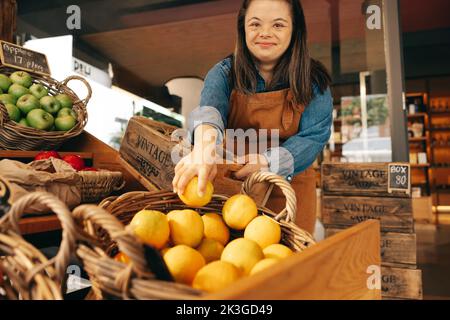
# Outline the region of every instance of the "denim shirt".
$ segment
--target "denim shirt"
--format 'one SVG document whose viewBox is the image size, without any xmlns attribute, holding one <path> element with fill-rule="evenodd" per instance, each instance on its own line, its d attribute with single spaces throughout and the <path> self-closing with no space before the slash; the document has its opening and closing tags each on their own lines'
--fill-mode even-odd
<svg viewBox="0 0 450 320">
<path fill-rule="evenodd" d="M 319 88 L 314 84 L 313 89 L 314 97 L 304 111 L 300 121 L 298 133 L 290 137 L 278 147 L 268 149 L 263 154 L 268 161 L 270 171 L 284 177 L 289 181 L 296 175 L 304 171 L 311 165 L 322 150 L 330 137 L 331 131 L 333 103 L 331 93 L 329 88 L 321 94 Z M 192 111 L 188 118 L 188 129 L 192 140 L 193 134 L 198 125 L 205 124 L 213 126 L 218 130 L 218 143 L 222 143 L 224 131 L 227 127 L 227 123 L 231 90 L 228 79 L 231 68 L 231 58 L 226 58 L 214 66 L 208 73 L 205 79 L 200 101 L 200 106 Z M 266 92 L 264 79 L 258 74 L 256 92 Z M 288 85 L 278 84 L 273 90 L 280 90 L 288 87 Z"/>
</svg>

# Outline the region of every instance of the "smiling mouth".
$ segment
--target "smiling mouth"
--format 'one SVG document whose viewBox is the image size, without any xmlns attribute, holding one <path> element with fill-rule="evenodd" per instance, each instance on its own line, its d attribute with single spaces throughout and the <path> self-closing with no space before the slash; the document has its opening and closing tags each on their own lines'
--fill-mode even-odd
<svg viewBox="0 0 450 320">
<path fill-rule="evenodd" d="M 273 43 L 257 43 L 255 44 L 263 48 L 268 48 L 276 45 Z"/>
</svg>

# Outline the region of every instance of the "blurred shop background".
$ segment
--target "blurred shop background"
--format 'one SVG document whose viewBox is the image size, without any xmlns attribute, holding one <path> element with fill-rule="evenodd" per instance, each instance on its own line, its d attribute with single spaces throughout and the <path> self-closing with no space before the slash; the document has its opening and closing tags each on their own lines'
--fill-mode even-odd
<svg viewBox="0 0 450 320">
<path fill-rule="evenodd" d="M 302 0 L 309 31 L 309 42 L 312 56 L 325 64 L 333 76 L 334 113 L 333 132 L 327 147 L 317 160 L 316 169 L 322 161 L 347 162 L 372 162 L 411 161 L 415 216 L 422 241 L 422 269 L 426 271 L 428 261 L 441 249 L 445 249 L 444 258 L 450 261 L 450 235 L 436 232 L 435 226 L 450 225 L 450 0 Z M 205 75 L 214 64 L 233 52 L 235 37 L 235 19 L 241 0 L 85 0 L 77 1 L 19 0 L 15 42 L 47 55 L 53 77 L 60 81 L 71 74 L 83 75 L 90 83 L 95 93 L 88 106 L 89 120 L 86 130 L 118 150 L 128 119 L 134 115 L 141 115 L 181 127 L 190 111 L 197 106 Z M 444 281 L 433 286 L 435 291 L 427 294 L 436 297 L 450 295 L 450 283 Z M 400 31 L 392 32 L 384 26 L 386 13 L 393 14 Z M 83 88 L 68 84 L 81 96 Z M 321 173 L 317 170 L 318 188 Z"/>
</svg>

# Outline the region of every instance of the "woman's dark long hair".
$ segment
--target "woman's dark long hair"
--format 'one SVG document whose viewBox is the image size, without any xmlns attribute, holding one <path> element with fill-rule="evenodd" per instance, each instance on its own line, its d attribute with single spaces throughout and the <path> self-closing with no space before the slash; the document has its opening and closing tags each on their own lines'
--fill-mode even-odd
<svg viewBox="0 0 450 320">
<path fill-rule="evenodd" d="M 290 4 L 291 8 L 293 23 L 293 28 L 291 41 L 290 45 L 275 67 L 271 83 L 267 88 L 269 90 L 276 84 L 280 82 L 284 83 L 288 83 L 294 97 L 296 103 L 308 105 L 313 97 L 313 83 L 317 85 L 321 93 L 327 89 L 331 82 L 331 77 L 322 63 L 311 58 L 309 52 L 307 44 L 307 29 L 303 10 L 300 0 L 285 0 Z M 237 25 L 237 38 L 235 50 L 233 57 L 233 66 L 230 80 L 236 90 L 249 94 L 256 93 L 257 73 L 253 58 L 246 44 L 245 31 L 245 18 L 247 10 L 252 0 L 244 0 L 238 14 Z"/>
</svg>

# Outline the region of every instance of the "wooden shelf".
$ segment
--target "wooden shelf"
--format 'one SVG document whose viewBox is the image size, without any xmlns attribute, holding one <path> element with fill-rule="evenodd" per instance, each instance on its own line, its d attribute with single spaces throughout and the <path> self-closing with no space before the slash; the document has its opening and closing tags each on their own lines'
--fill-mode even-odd
<svg viewBox="0 0 450 320">
<path fill-rule="evenodd" d="M 427 137 L 412 137 L 414 138 L 409 138 L 409 142 L 419 142 L 426 141 L 427 139 Z"/>
<path fill-rule="evenodd" d="M 431 111 L 430 114 L 433 115 L 450 115 L 450 111 Z"/>
<path fill-rule="evenodd" d="M 431 166 L 430 163 L 425 163 L 427 164 L 410 164 L 411 168 L 427 168 Z"/>
<path fill-rule="evenodd" d="M 40 152 L 38 151 L 31 151 L 9 150 L 0 150 L 0 159 L 2 158 L 15 159 L 34 159 L 34 157 Z M 92 159 L 93 157 L 93 153 L 91 152 L 57 152 L 62 156 L 72 154 L 74 154 L 79 156 L 84 159 Z"/>
<path fill-rule="evenodd" d="M 443 128 L 431 128 L 430 131 L 450 131 L 450 127 L 445 127 Z"/>
<path fill-rule="evenodd" d="M 416 118 L 425 117 L 427 114 L 423 112 L 419 112 L 419 113 L 412 114 L 408 114 L 408 118 Z"/>
</svg>

